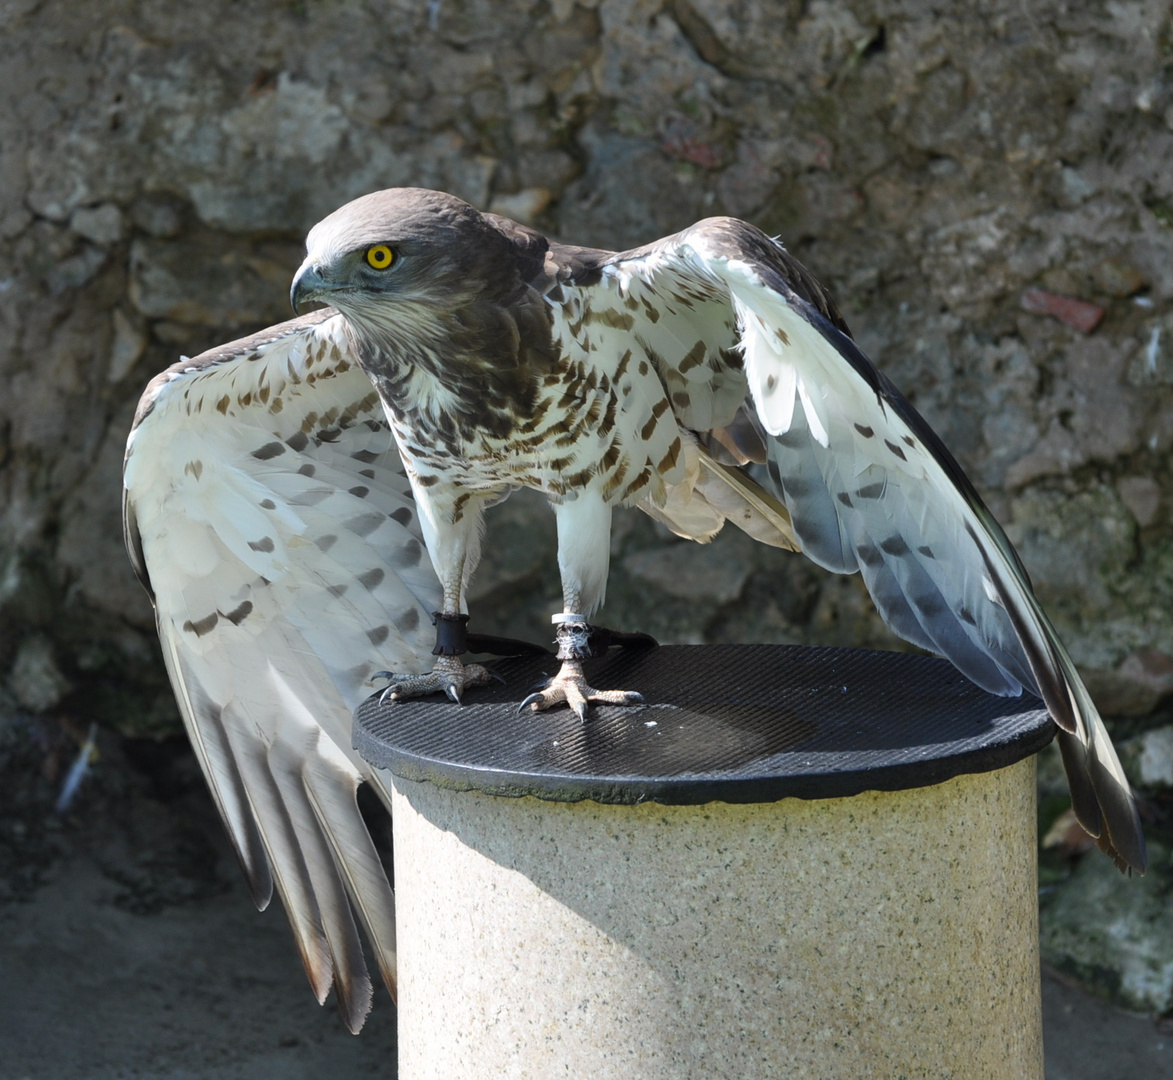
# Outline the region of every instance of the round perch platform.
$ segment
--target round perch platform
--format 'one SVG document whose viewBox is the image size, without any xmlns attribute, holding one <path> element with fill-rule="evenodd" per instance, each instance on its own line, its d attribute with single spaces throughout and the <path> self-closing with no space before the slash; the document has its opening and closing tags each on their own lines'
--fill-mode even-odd
<svg viewBox="0 0 1173 1080">
<path fill-rule="evenodd" d="M 595 708 L 585 726 L 568 710 L 517 714 L 517 702 L 556 661 L 528 658 L 499 664 L 508 685 L 470 693 L 461 708 L 438 699 L 381 705 L 374 696 L 356 713 L 355 746 L 367 760 L 394 773 L 394 857 L 399 949 L 400 1079 L 599 1076 L 662 1078 L 875 1077 L 1042 1078 L 1037 929 L 1034 755 L 1053 735 L 1052 722 L 1037 701 L 985 695 L 943 661 L 903 654 L 774 646 L 675 646 L 613 652 L 586 667 L 594 685 L 640 690 L 648 706 Z"/>
</svg>

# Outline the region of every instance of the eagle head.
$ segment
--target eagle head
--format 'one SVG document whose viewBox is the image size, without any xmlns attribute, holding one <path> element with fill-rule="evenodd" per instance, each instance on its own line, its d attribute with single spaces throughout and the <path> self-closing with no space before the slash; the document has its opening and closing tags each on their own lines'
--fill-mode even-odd
<svg viewBox="0 0 1173 1080">
<path fill-rule="evenodd" d="M 443 332 L 447 313 L 499 294 L 517 263 L 509 240 L 486 216 L 467 203 L 451 195 L 423 189 L 395 188 L 369 194 L 346 204 L 313 227 L 307 238 L 307 254 L 293 281 L 289 298 L 296 314 L 305 303 L 316 301 L 336 307 L 364 338 Z"/>
</svg>

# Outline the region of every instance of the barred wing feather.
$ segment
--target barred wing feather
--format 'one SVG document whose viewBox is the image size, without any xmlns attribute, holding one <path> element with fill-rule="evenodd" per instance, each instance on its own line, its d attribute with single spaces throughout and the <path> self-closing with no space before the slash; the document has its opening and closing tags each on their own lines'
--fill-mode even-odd
<svg viewBox="0 0 1173 1080">
<path fill-rule="evenodd" d="M 165 661 L 189 736 L 259 908 L 266 907 L 274 887 L 281 897 L 318 1000 L 334 985 L 348 1026 L 357 1031 L 369 1009 L 372 991 L 357 927 L 363 926 L 385 981 L 395 991 L 394 899 L 383 866 L 356 804 L 356 789 L 365 780 L 389 803 L 385 782 L 351 750 L 351 712 L 370 691 L 370 676 L 383 667 L 422 672 L 430 667 L 430 612 L 439 608 L 440 592 L 422 543 L 409 491 L 376 394 L 351 356 L 340 317 L 326 310 L 174 365 L 147 387 L 128 444 L 124 476 L 126 538 L 137 572 L 153 596 Z"/>
<path fill-rule="evenodd" d="M 817 564 L 837 573 L 860 572 L 884 620 L 905 639 L 947 658 L 978 685 L 995 694 L 1015 695 L 1025 688 L 1042 697 L 1056 722 L 1077 816 L 1120 867 L 1144 870 L 1146 854 L 1135 802 L 1100 716 L 1036 597 L 1017 554 L 961 469 L 923 418 L 856 346 L 841 318 L 813 279 L 776 243 L 751 226 L 732 219 L 710 219 L 646 248 L 615 256 L 603 267 L 603 280 L 622 297 L 633 295 L 673 310 L 673 335 L 686 343 L 699 337 L 706 345 L 702 364 L 693 351 L 656 349 L 657 362 L 698 370 L 715 389 L 697 410 L 695 394 L 672 397 L 677 417 L 684 428 L 737 424 L 747 413 L 761 436 L 773 490 L 789 515 L 797 546 Z M 739 378 L 744 395 L 735 416 L 724 399 Z M 635 333 L 660 333 L 657 329 L 640 322 Z"/>
</svg>

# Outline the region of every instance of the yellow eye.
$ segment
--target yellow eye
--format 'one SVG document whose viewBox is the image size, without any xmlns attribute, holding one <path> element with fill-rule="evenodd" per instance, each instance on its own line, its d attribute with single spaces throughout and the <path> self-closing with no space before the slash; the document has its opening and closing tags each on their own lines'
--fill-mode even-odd
<svg viewBox="0 0 1173 1080">
<path fill-rule="evenodd" d="M 386 245 L 377 245 L 368 249 L 365 256 L 368 265 L 377 270 L 384 270 L 391 266 L 395 257 L 394 252 Z"/>
</svg>

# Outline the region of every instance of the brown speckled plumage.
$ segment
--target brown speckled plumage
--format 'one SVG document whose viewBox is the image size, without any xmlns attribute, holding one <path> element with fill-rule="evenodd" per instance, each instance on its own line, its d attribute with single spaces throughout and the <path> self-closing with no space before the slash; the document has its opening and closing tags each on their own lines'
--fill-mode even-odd
<svg viewBox="0 0 1173 1080">
<path fill-rule="evenodd" d="M 1135 805 L 1098 714 L 1036 600 L 1017 555 L 954 459 L 908 402 L 857 347 L 827 293 L 782 246 L 745 222 L 715 217 L 653 244 L 617 254 L 549 243 L 537 234 L 431 192 L 395 190 L 363 198 L 333 214 L 311 233 L 303 275 L 329 266 L 330 292 L 355 328 L 362 363 L 384 397 L 410 477 L 428 471 L 429 485 L 415 480 L 416 497 L 431 506 L 429 543 L 450 610 L 461 610 L 464 585 L 476 559 L 475 543 L 443 535 L 455 519 L 453 491 L 484 493 L 482 501 L 461 499 L 461 517 L 517 483 L 539 488 L 563 511 L 558 515 L 565 609 L 588 615 L 602 599 L 607 558 L 568 534 L 585 532 L 602 548 L 613 503 L 635 503 L 685 536 L 708 540 L 726 519 L 777 545 L 798 547 L 830 571 L 861 573 L 889 626 L 913 642 L 948 657 L 978 684 L 995 693 L 1039 692 L 1059 723 L 1080 819 L 1121 865 L 1143 868 L 1144 852 Z M 402 278 L 355 287 L 357 275 L 339 254 L 377 241 L 402 251 Z M 774 491 L 765 491 L 737 468 L 764 459 Z M 419 313 L 439 306 L 459 332 L 435 332 L 442 320 Z M 417 385 L 420 350 L 429 373 L 445 390 Z"/>
</svg>

